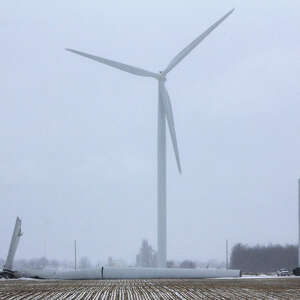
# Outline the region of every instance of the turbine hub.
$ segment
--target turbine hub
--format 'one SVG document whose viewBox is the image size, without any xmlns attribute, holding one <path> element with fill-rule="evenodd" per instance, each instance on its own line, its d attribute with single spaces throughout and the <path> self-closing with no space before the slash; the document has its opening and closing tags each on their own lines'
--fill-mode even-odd
<svg viewBox="0 0 300 300">
<path fill-rule="evenodd" d="M 164 82 L 167 80 L 164 73 L 162 72 L 164 71 L 159 71 L 160 76 L 159 80 L 163 81 Z"/>
</svg>

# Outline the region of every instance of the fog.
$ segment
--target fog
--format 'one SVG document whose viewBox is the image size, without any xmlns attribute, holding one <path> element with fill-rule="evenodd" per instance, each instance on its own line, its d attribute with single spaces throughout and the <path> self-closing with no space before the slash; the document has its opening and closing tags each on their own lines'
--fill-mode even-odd
<svg viewBox="0 0 300 300">
<path fill-rule="evenodd" d="M 0 194 L 1 198 L 0 257 L 6 256 L 16 216 L 23 220 L 23 234 L 16 257 L 25 258 L 45 256 L 58 259 L 73 259 L 73 242 L 77 239 L 79 256 L 86 256 L 93 260 L 106 260 L 110 256 L 134 262 L 143 237 L 156 249 L 156 169 L 157 83 L 153 79 L 133 76 L 67 52 L 63 48 L 72 48 L 147 69 L 156 72 L 165 68 L 171 59 L 198 35 L 235 6 L 235 12 L 170 73 L 166 84 L 172 101 L 183 174 L 178 174 L 169 135 L 167 136 L 168 156 L 168 198 L 167 203 L 168 259 L 225 260 L 225 239 L 232 245 L 239 242 L 251 245 L 274 243 L 297 243 L 297 181 L 300 165 L 299 112 L 300 36 L 299 1 L 216 1 L 93 1 L 21 1 L 11 0 L 0 3 L 0 41 L 1 45 L 0 70 Z"/>
</svg>

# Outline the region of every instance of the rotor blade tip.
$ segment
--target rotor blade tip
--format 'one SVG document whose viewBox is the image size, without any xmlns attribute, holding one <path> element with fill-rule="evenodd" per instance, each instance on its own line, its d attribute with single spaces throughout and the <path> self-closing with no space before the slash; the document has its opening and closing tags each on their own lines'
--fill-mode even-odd
<svg viewBox="0 0 300 300">
<path fill-rule="evenodd" d="M 69 48 L 65 48 L 66 51 L 71 52 L 77 54 L 81 53 L 80 52 L 74 49 Z"/>
</svg>

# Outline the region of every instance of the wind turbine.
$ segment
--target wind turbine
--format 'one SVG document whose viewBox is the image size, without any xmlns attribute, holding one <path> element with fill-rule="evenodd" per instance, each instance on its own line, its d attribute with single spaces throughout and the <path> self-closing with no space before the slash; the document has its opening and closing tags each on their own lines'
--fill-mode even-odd
<svg viewBox="0 0 300 300">
<path fill-rule="evenodd" d="M 107 59 L 72 49 L 66 49 L 66 50 L 85 57 L 132 74 L 145 77 L 151 77 L 158 80 L 158 127 L 157 150 L 157 198 L 158 228 L 157 232 L 158 238 L 158 262 L 157 260 L 158 267 L 166 267 L 167 251 L 166 199 L 166 121 L 167 121 L 172 142 L 178 169 L 179 173 L 181 173 L 181 167 L 175 129 L 172 107 L 170 100 L 169 95 L 165 86 L 166 79 L 166 75 L 180 62 L 204 39 L 219 25 L 235 10 L 233 9 L 226 14 L 211 26 L 180 52 L 172 59 L 164 71 L 157 73 L 152 72 L 136 67 Z"/>
</svg>

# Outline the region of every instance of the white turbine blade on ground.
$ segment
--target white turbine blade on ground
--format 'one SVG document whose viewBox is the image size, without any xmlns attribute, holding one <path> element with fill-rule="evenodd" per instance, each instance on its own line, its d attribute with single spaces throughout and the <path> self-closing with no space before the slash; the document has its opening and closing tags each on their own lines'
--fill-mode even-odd
<svg viewBox="0 0 300 300">
<path fill-rule="evenodd" d="M 79 51 L 67 48 L 66 50 L 85 57 L 110 66 L 121 70 L 126 72 L 140 76 L 149 77 L 159 78 L 159 74 L 153 73 L 155 72 L 150 72 L 143 69 L 132 66 L 118 62 L 107 59 L 89 54 Z"/>
<path fill-rule="evenodd" d="M 165 112 L 168 124 L 170 134 L 176 159 L 178 170 L 180 174 L 182 171 L 181 167 L 179 154 L 177 141 L 175 128 L 174 121 L 172 106 L 167 90 L 164 84 L 162 85 L 161 94 L 161 98 L 163 102 Z"/>
<path fill-rule="evenodd" d="M 167 67 L 162 73 L 166 75 L 169 72 L 182 60 L 205 38 L 219 25 L 235 10 L 233 9 L 230 11 L 215 23 L 211 26 L 204 32 L 186 47 L 173 58 Z"/>
</svg>

